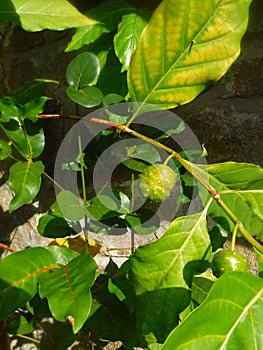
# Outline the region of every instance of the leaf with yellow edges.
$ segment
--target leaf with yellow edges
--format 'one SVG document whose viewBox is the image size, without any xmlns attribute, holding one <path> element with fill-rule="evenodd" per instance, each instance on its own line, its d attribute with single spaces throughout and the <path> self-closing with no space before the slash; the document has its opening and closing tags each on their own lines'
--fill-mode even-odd
<svg viewBox="0 0 263 350">
<path fill-rule="evenodd" d="M 211 83 L 221 78 L 238 56 L 240 52 L 240 41 L 246 29 L 248 20 L 248 9 L 252 0 L 213 0 L 207 1 L 191 0 L 163 0 L 155 12 L 141 36 L 131 62 L 128 72 L 128 87 L 132 101 L 145 102 L 159 105 L 165 108 L 172 108 L 191 101 Z"/>
</svg>

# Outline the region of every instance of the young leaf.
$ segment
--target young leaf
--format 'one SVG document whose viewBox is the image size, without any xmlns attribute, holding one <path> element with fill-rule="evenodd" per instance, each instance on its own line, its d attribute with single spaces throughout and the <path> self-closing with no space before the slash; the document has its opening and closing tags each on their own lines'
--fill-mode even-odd
<svg viewBox="0 0 263 350">
<path fill-rule="evenodd" d="M 165 108 L 171 108 L 191 101 L 212 82 L 217 81 L 233 63 L 240 53 L 240 41 L 246 29 L 248 20 L 248 9 L 252 0 L 239 0 L 235 1 L 221 0 L 216 0 L 204 2 L 195 1 L 190 4 L 183 0 L 164 0 L 154 12 L 150 21 L 140 37 L 137 47 L 131 61 L 128 72 L 128 86 L 132 101 L 145 102 L 159 105 Z"/>
<path fill-rule="evenodd" d="M 69 98 L 76 103 L 84 107 L 89 108 L 97 106 L 101 103 L 103 99 L 103 95 L 101 91 L 97 88 L 88 86 L 83 88 L 79 90 L 76 90 L 70 86 L 66 88 L 66 92 Z"/>
<path fill-rule="evenodd" d="M 206 209 L 203 212 L 185 217 L 181 217 L 175 220 L 160 239 L 143 247 L 139 247 L 130 258 L 130 263 L 131 269 L 129 273 L 129 278 L 133 284 L 137 295 L 137 301 L 136 312 L 141 332 L 145 335 L 153 331 L 156 336 L 163 342 L 168 331 L 177 324 L 179 315 L 190 302 L 190 293 L 187 285 L 183 277 L 183 270 L 186 263 L 193 260 L 202 259 L 209 245 L 209 238 L 206 226 Z"/>
<path fill-rule="evenodd" d="M 203 349 L 205 348 L 213 350 L 222 349 L 261 349 L 263 346 L 263 334 L 262 330 L 263 314 L 263 281 L 249 273 L 239 272 L 232 272 L 224 275 L 216 281 L 204 303 L 173 331 L 169 336 L 161 349 L 164 350 L 185 349 Z"/>
<path fill-rule="evenodd" d="M 46 102 L 50 98 L 43 96 L 36 100 L 32 100 L 28 102 L 24 105 L 22 109 L 23 119 L 28 119 L 32 121 L 32 122 L 36 122 L 38 119 L 38 114 L 42 113 Z"/>
<path fill-rule="evenodd" d="M 95 54 L 87 52 L 83 52 L 73 59 L 69 64 L 66 71 L 66 76 L 68 84 L 78 90 L 90 85 L 94 85 L 94 83 L 98 76 L 100 71 L 100 64 L 99 60 Z"/>
<path fill-rule="evenodd" d="M 90 289 L 94 282 L 95 273 L 97 266 L 95 262 L 88 252 L 85 252 L 80 255 L 61 268 L 54 269 L 44 274 L 40 277 L 39 293 L 42 298 L 47 298 L 51 312 L 56 320 L 64 322 L 70 317 L 73 319 L 73 330 L 76 334 L 81 328 L 88 317 L 91 309 L 91 294 Z"/>
<path fill-rule="evenodd" d="M 4 319 L 18 308 L 24 306 L 28 300 L 30 300 L 36 292 L 39 275 L 45 271 L 57 266 L 56 262 L 52 254 L 44 248 L 38 247 L 36 248 L 30 248 L 23 251 L 14 253 L 4 258 L 0 262 L 0 319 Z"/>
<path fill-rule="evenodd" d="M 54 1 L 38 0 L 37 3 L 33 0 L 3 0 L 0 11 L 0 21 L 9 20 L 21 25 L 26 31 L 40 31 L 45 29 L 56 30 L 63 30 L 69 28 L 78 27 L 88 25 L 92 25 L 96 23 L 96 21 L 83 15 L 67 0 L 58 0 Z"/>
<path fill-rule="evenodd" d="M 124 1 L 120 0 L 111 0 L 109 1 L 104 1 L 97 7 L 88 11 L 86 14 L 88 18 L 94 19 L 97 23 L 78 28 L 70 43 L 65 51 L 67 52 L 79 49 L 80 48 L 85 45 L 89 45 L 100 37 L 103 33 L 107 33 L 111 32 L 114 28 L 118 19 L 124 14 L 129 12 L 134 11 L 134 7 L 128 3 Z"/>
<path fill-rule="evenodd" d="M 10 169 L 9 182 L 9 186 L 11 190 L 15 192 L 15 197 L 11 201 L 9 208 L 10 213 L 19 208 L 23 205 L 31 202 L 35 198 L 39 191 L 41 183 L 41 176 L 44 171 L 44 164 L 40 161 L 35 162 L 18 162 L 12 165 Z"/>
<path fill-rule="evenodd" d="M 137 11 L 137 12 L 126 15 L 123 16 L 121 22 L 118 27 L 118 31 L 114 38 L 114 46 L 116 54 L 122 64 L 122 72 L 128 69 L 130 62 L 132 56 L 136 48 L 138 41 L 143 30 L 148 22 L 149 18 L 149 13 L 145 11 Z"/>
</svg>

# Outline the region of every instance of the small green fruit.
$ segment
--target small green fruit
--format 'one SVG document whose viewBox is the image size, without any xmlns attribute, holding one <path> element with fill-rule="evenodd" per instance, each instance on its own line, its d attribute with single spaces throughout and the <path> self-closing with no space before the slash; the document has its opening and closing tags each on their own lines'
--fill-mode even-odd
<svg viewBox="0 0 263 350">
<path fill-rule="evenodd" d="M 242 255 L 238 253 L 227 250 L 222 249 L 218 251 L 213 255 L 212 262 L 211 262 L 213 274 L 217 277 L 219 277 L 225 273 L 225 272 L 238 271 L 248 272 L 249 270 L 249 263 L 247 259 Z"/>
<path fill-rule="evenodd" d="M 177 179 L 177 175 L 175 171 L 168 166 L 163 164 L 156 164 L 146 167 L 143 172 L 143 173 L 139 175 L 140 181 L 139 185 L 142 195 L 146 197 L 150 200 L 157 203 L 160 202 L 169 197 L 170 194 L 175 185 Z"/>
</svg>

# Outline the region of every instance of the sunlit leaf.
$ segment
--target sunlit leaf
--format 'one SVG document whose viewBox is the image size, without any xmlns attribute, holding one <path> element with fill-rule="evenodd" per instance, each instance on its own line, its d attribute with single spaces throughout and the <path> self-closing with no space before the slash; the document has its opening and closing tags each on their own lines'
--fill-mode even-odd
<svg viewBox="0 0 263 350">
<path fill-rule="evenodd" d="M 45 271 L 50 269 L 57 265 L 53 255 L 44 248 L 38 247 L 36 248 L 30 248 L 23 251 L 14 253 L 4 258 L 0 262 L 0 319 L 4 319 L 18 308 L 24 306 L 28 300 L 30 300 L 36 292 L 39 275 Z"/>
<path fill-rule="evenodd" d="M 100 37 L 104 33 L 108 33 L 112 31 L 116 25 L 116 22 L 123 14 L 128 13 L 134 10 L 134 8 L 132 5 L 121 0 L 111 0 L 102 2 L 99 6 L 90 10 L 86 13 L 87 17 L 93 19 L 99 23 L 93 24 L 78 28 L 70 43 L 68 45 L 66 52 L 78 49 L 85 45 L 89 45 Z"/>
<path fill-rule="evenodd" d="M 90 289 L 94 282 L 95 272 L 97 265 L 88 252 L 84 252 L 64 266 L 60 268 L 49 270 L 45 275 L 41 276 L 39 290 L 40 296 L 48 299 L 49 306 L 52 313 L 56 320 L 64 322 L 70 317 L 71 319 L 74 333 L 78 332 L 88 318 L 91 308 L 91 293 Z"/>
<path fill-rule="evenodd" d="M 114 38 L 114 46 L 116 54 L 122 64 L 122 72 L 128 69 L 130 62 L 132 56 L 136 48 L 138 41 L 143 30 L 148 22 L 149 18 L 149 13 L 145 11 L 137 11 L 137 12 L 122 16 L 122 20 L 118 27 L 118 31 Z"/>
<path fill-rule="evenodd" d="M 38 193 L 40 188 L 41 182 L 41 176 L 44 171 L 44 164 L 40 161 L 35 162 L 18 162 L 12 165 L 10 169 L 9 182 L 9 186 L 12 191 L 14 191 L 15 195 L 10 204 L 9 209 L 10 213 L 22 206 L 22 205 L 30 203 L 35 197 Z"/>
<path fill-rule="evenodd" d="M 209 180 L 210 184 L 220 193 L 221 198 L 228 206 L 251 234 L 256 236 L 260 239 L 262 239 L 263 227 L 263 169 L 259 166 L 252 164 L 244 163 L 226 162 L 224 163 L 212 164 L 208 166 Z M 208 213 L 229 232 L 233 230 L 233 223 L 225 212 L 216 203 L 212 203 L 209 209 Z"/>
<path fill-rule="evenodd" d="M 83 15 L 67 0 L 58 0 L 54 1 L 50 0 L 38 0 L 37 2 L 33 0 L 1 0 L 0 11 L 0 21 L 9 20 L 21 25 L 26 31 L 40 31 L 45 29 L 56 30 L 63 30 L 68 28 L 77 27 L 88 25 L 92 25 L 97 22 Z"/>
<path fill-rule="evenodd" d="M 248 273 L 238 272 L 230 272 L 218 279 L 212 288 L 205 302 L 172 332 L 161 349 L 164 350 L 185 349 L 207 349 L 211 350 L 226 349 L 261 349 L 263 346 L 263 333 L 262 329 L 263 315 L 263 280 Z"/>
<path fill-rule="evenodd" d="M 80 90 L 85 87 L 90 85 L 94 85 L 94 83 L 98 76 L 100 71 L 100 64 L 99 60 L 95 54 L 88 52 L 83 52 L 73 59 L 69 64 L 66 71 L 66 76 L 68 84 L 73 87 L 77 90 Z"/>
<path fill-rule="evenodd" d="M 218 81 L 240 54 L 240 42 L 248 24 L 248 9 L 252 0 L 243 0 L 231 1 L 227 0 L 197 1 L 188 2 L 183 0 L 164 0 L 154 12 L 148 24 L 140 37 L 137 47 L 131 61 L 128 72 L 128 86 L 132 101 L 144 102 L 159 105 L 165 108 L 171 108 L 191 101 L 212 82 Z"/>
<path fill-rule="evenodd" d="M 131 270 L 129 274 L 129 278 L 133 284 L 137 295 L 137 304 L 136 309 L 140 326 L 141 332 L 145 335 L 152 332 L 159 336 L 162 342 L 172 326 L 174 328 L 178 321 L 178 316 L 190 302 L 190 293 L 187 285 L 183 277 L 183 270 L 186 263 L 193 260 L 202 259 L 209 245 L 209 238 L 206 226 L 206 209 L 203 212 L 185 217 L 181 217 L 175 220 L 160 239 L 143 247 L 139 247 L 130 258 L 130 262 Z"/>
</svg>

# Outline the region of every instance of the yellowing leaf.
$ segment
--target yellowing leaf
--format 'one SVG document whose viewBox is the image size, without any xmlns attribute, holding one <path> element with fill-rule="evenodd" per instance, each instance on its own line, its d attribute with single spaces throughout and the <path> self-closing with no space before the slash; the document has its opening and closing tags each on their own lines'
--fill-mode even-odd
<svg viewBox="0 0 263 350">
<path fill-rule="evenodd" d="M 91 237 L 90 236 L 86 242 L 84 235 L 78 235 L 78 236 L 71 238 L 66 237 L 62 238 L 57 238 L 49 243 L 49 246 L 59 246 L 68 248 L 79 253 L 80 254 L 85 251 L 88 250 L 91 255 L 94 256 L 100 252 L 102 251 L 105 246 L 104 244 L 99 242 Z"/>
</svg>

